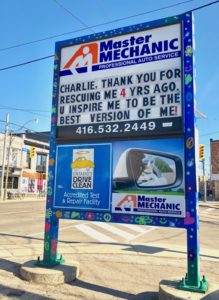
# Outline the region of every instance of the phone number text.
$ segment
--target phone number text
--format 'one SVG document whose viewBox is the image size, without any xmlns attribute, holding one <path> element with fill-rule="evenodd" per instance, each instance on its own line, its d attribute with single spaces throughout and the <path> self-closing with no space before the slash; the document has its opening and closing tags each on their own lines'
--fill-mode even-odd
<svg viewBox="0 0 219 300">
<path fill-rule="evenodd" d="M 131 123 L 115 123 L 111 124 L 91 125 L 82 125 L 75 128 L 75 133 L 79 135 L 88 134 L 96 134 L 117 133 L 126 133 L 130 132 L 147 131 L 152 131 L 156 129 L 156 125 L 154 121 L 144 122 L 146 121 L 138 123 L 139 122 Z"/>
</svg>

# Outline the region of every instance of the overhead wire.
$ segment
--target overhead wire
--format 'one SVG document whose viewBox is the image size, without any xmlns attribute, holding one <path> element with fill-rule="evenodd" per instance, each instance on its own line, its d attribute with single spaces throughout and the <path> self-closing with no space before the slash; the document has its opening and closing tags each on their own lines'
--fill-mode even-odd
<svg viewBox="0 0 219 300">
<path fill-rule="evenodd" d="M 79 30 L 74 31 L 64 34 L 67 34 L 91 28 L 93 28 L 104 25 L 108 24 L 113 23 L 127 19 L 128 19 L 143 15 L 158 11 L 166 9 L 171 7 L 180 5 L 185 3 L 195 1 L 193 0 L 188 0 L 183 2 L 153 10 L 138 14 L 122 18 L 100 24 L 99 24 L 92 26 Z M 43 60 L 53 57 L 54 57 L 54 55 L 51 55 L 43 57 L 33 60 L 29 61 L 14 65 L 9 66 L 2 68 L 0 68 L 0 71 L 4 71 L 10 69 L 23 66 L 27 64 L 29 64 Z M 16 47 L 20 47 L 26 45 L 34 43 L 48 39 L 50 39 L 54 37 L 60 36 L 62 35 L 58 35 L 44 39 L 38 40 L 9 47 L 0 49 L 0 51 L 11 49 Z M 188 11 L 186 12 L 195 11 L 208 7 L 219 2 L 219 0 L 217 0 L 201 6 L 195 8 Z"/>
<path fill-rule="evenodd" d="M 9 108 L 0 108 L 0 111 L 2 109 L 6 110 L 10 110 L 23 111 L 25 113 L 32 114 L 33 115 L 42 117 L 50 119 L 50 116 L 47 116 L 43 114 L 31 111 L 21 110 L 23 109 L 18 109 L 11 107 L 7 107 Z"/>
<path fill-rule="evenodd" d="M 196 11 L 207 7 L 217 3 L 219 2 L 219 0 L 217 0 L 206 4 L 193 9 L 192 10 L 192 11 Z"/>
<path fill-rule="evenodd" d="M 59 1 L 57 0 L 53 0 L 58 6 L 70 15 L 73 19 L 78 21 L 80 24 L 86 28 L 90 27 L 85 23 L 78 17 L 75 15 L 68 9 Z M 90 28 L 91 32 L 94 33 L 96 32 L 91 29 L 93 28 Z"/>
<path fill-rule="evenodd" d="M 200 135 L 200 137 L 202 137 L 210 135 L 219 133 L 219 131 L 214 131 L 204 134 Z"/>
<path fill-rule="evenodd" d="M 67 35 L 83 31 L 90 29 L 95 28 L 106 25 L 133 18 L 159 11 L 174 7 L 179 6 L 186 3 L 196 1 L 194 0 L 187 0 L 178 3 L 166 6 L 165 6 L 152 10 L 137 14 L 121 18 L 115 19 L 111 21 L 106 22 L 97 24 L 95 25 L 89 26 L 85 28 L 79 29 L 72 31 L 64 33 L 51 36 L 45 38 L 39 39 L 33 41 L 22 43 L 16 45 L 3 48 L 0 48 L 0 51 L 4 51 L 32 44 L 52 39 L 66 35 Z"/>
<path fill-rule="evenodd" d="M 50 55 L 48 56 L 47 56 L 36 59 L 29 61 L 14 65 L 2 68 L 0 68 L 0 71 L 8 70 L 9 69 L 18 67 L 22 66 L 36 62 L 47 59 L 53 57 L 54 57 L 54 55 Z"/>
<path fill-rule="evenodd" d="M 19 126 L 23 128 L 21 129 L 24 129 L 32 133 L 34 133 L 34 134 L 39 136 L 39 135 L 47 137 L 49 135 L 45 132 L 50 132 L 48 131 L 38 132 L 25 126 L 19 125 L 15 123 L 11 122 L 10 125 L 16 126 L 19 127 Z M 19 130 L 15 130 L 13 131 L 17 131 Z M 20 133 L 22 133 L 21 131 Z"/>
<path fill-rule="evenodd" d="M 11 125 L 21 128 L 21 127 L 29 131 L 34 133 L 34 134 L 43 136 L 48 137 L 48 133 L 49 131 L 38 132 L 27 127 L 13 122 L 9 122 L 9 125 Z M 0 118 L 0 123 L 6 123 L 6 122 L 5 120 L 1 120 Z M 6 133 L 4 132 L 6 131 L 2 132 L 2 133 Z"/>
<path fill-rule="evenodd" d="M 9 106 L 1 105 L 0 104 L 0 109 L 9 109 L 21 111 L 32 112 L 41 112 L 50 113 L 50 110 L 44 110 L 34 109 L 30 109 L 18 108 Z"/>
</svg>

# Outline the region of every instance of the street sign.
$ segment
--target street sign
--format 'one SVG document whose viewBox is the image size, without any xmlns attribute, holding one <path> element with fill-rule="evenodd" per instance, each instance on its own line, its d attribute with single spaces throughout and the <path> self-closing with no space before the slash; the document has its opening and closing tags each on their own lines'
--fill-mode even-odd
<svg viewBox="0 0 219 300">
<path fill-rule="evenodd" d="M 84 220 L 182 228 L 187 230 L 187 251 L 188 267 L 187 274 L 180 284 L 181 289 L 203 292 L 207 289 L 206 279 L 200 280 L 199 269 L 199 253 L 196 172 L 194 108 L 193 41 L 193 20 L 191 12 L 182 15 L 77 38 L 57 43 L 55 56 L 49 169 L 49 175 L 45 225 L 44 256 L 42 261 L 37 262 L 41 265 L 52 266 L 62 262 L 62 258 L 58 258 L 57 253 L 59 219 Z"/>
</svg>

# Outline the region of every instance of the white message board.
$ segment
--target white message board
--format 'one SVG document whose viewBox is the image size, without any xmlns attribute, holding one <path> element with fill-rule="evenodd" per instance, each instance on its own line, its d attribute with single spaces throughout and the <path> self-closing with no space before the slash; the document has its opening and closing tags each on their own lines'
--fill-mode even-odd
<svg viewBox="0 0 219 300">
<path fill-rule="evenodd" d="M 57 110 L 57 128 L 56 137 L 66 139 L 71 138 L 80 139 L 131 136 L 142 136 L 156 134 L 164 134 L 182 131 L 182 95 L 181 46 L 181 24 L 175 24 L 95 41 L 89 43 L 69 46 L 61 48 L 61 54 L 58 101 Z"/>
</svg>

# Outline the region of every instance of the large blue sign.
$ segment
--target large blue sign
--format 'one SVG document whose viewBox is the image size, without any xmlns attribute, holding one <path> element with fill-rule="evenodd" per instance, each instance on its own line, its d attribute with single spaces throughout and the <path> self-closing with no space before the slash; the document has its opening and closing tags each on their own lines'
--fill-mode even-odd
<svg viewBox="0 0 219 300">
<path fill-rule="evenodd" d="M 195 127 L 194 83 L 193 38 L 193 17 L 191 11 L 181 15 L 150 22 L 130 26 L 64 41 L 56 44 L 51 127 L 50 163 L 47 199 L 44 248 L 44 258 L 40 264 L 50 266 L 60 263 L 62 259 L 57 257 L 57 250 L 59 219 L 85 220 L 183 228 L 187 230 L 187 249 L 188 267 L 187 274 L 180 284 L 181 288 L 202 292 L 207 290 L 206 279 L 200 280 L 199 265 L 198 216 L 197 206 L 198 198 L 196 182 Z"/>
</svg>

